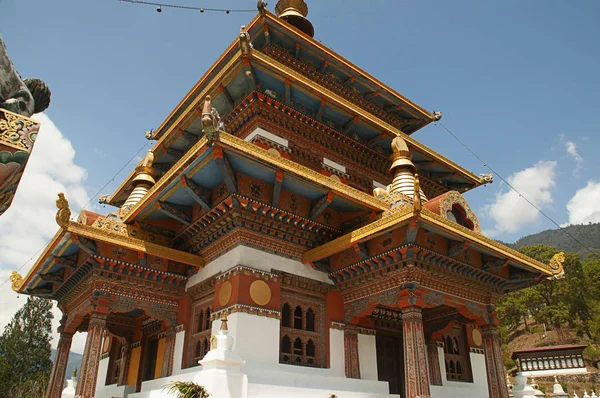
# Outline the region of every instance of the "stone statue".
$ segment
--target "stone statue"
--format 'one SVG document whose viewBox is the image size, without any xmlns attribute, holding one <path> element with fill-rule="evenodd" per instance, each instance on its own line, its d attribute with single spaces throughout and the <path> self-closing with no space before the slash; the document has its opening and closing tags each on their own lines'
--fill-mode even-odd
<svg viewBox="0 0 600 398">
<path fill-rule="evenodd" d="M 4 43 L 0 36 L 0 108 L 28 117 L 36 113 L 42 112 L 49 107 L 51 93 L 47 86 L 42 80 L 36 79 L 28 79 L 22 80 L 11 61 L 9 57 Z"/>
<path fill-rule="evenodd" d="M 254 48 L 250 39 L 250 36 L 246 29 L 246 26 L 242 25 L 240 29 L 239 39 L 241 52 L 243 57 L 249 57 L 252 50 Z"/>
<path fill-rule="evenodd" d="M 258 10 L 261 15 L 264 15 L 266 12 L 268 3 L 267 3 L 263 0 L 258 0 L 257 7 Z"/>
<path fill-rule="evenodd" d="M 212 105 L 212 101 L 210 96 L 207 96 L 203 107 L 201 119 L 202 128 L 205 135 L 208 140 L 208 145 L 211 146 L 218 137 L 218 132 L 223 129 L 223 125 L 220 117 L 218 112 Z"/>
</svg>

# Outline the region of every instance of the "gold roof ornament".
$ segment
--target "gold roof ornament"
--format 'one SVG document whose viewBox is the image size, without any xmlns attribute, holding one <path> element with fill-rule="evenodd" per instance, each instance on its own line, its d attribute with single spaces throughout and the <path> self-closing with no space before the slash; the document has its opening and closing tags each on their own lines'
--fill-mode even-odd
<svg viewBox="0 0 600 398">
<path fill-rule="evenodd" d="M 58 209 L 56 216 L 56 221 L 59 226 L 64 229 L 68 229 L 71 213 L 68 200 L 65 197 L 64 193 L 59 193 L 56 201 L 56 205 Z"/>
<path fill-rule="evenodd" d="M 17 271 L 13 271 L 10 277 L 10 281 L 12 282 L 12 288 L 14 291 L 18 291 L 22 287 L 24 283 L 24 279 L 23 278 Z"/>
<path fill-rule="evenodd" d="M 228 326 L 227 322 L 228 322 L 227 314 L 225 313 L 224 312 L 221 316 L 220 320 L 221 320 L 220 330 L 223 331 L 228 331 Z"/>
<path fill-rule="evenodd" d="M 403 138 L 398 135 L 396 135 L 391 144 L 392 154 L 391 156 L 392 164 L 389 170 L 390 174 L 394 175 L 396 168 L 403 167 L 407 168 L 414 173 L 416 172 L 416 168 L 412 161 L 411 162 L 412 155 L 408 146 L 406 142 Z"/>
<path fill-rule="evenodd" d="M 133 180 L 134 183 L 139 182 L 147 182 L 153 185 L 155 182 L 156 171 L 153 168 L 154 154 L 150 149 L 139 166 L 135 168 L 136 175 Z"/>
<path fill-rule="evenodd" d="M 279 0 L 275 8 L 276 15 L 304 33 L 311 37 L 314 37 L 314 28 L 311 22 L 306 17 L 308 14 L 308 7 L 304 0 Z"/>
<path fill-rule="evenodd" d="M 413 204 L 414 212 L 417 214 L 421 212 L 422 205 L 421 201 L 420 188 L 420 182 L 418 174 L 414 174 L 414 187 L 413 200 Z"/>
<path fill-rule="evenodd" d="M 563 277 L 564 277 L 564 263 L 566 259 L 565 253 L 563 252 L 559 252 L 553 256 L 549 263 L 552 272 L 553 278 L 559 279 Z"/>
</svg>

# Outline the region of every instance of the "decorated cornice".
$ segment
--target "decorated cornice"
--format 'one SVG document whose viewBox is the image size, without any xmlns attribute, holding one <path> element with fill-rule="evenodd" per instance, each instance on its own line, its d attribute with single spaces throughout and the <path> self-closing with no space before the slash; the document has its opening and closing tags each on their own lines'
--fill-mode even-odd
<svg viewBox="0 0 600 398">
<path fill-rule="evenodd" d="M 355 74 L 363 77 L 371 83 L 378 87 L 403 103 L 408 105 L 427 119 L 432 120 L 432 115 L 427 111 L 383 83 L 341 56 L 328 48 L 313 38 L 304 34 L 296 29 L 287 24 L 274 15 L 267 12 L 266 15 L 266 19 L 277 27 L 294 35 L 301 35 L 303 40 L 308 42 L 317 49 L 329 58 L 349 69 Z"/>
<path fill-rule="evenodd" d="M 2 145 L 19 150 L 29 152 L 32 150 L 39 129 L 40 123 L 34 120 L 18 114 L 0 108 L 0 149 Z"/>
<path fill-rule="evenodd" d="M 278 60 L 309 78 L 316 80 L 323 85 L 347 99 L 356 103 L 362 108 L 394 126 L 400 128 L 406 124 L 397 117 L 387 112 L 369 100 L 365 99 L 365 97 L 350 86 L 343 85 L 334 74 L 326 74 L 322 73 L 314 66 L 294 56 L 285 49 L 275 44 L 271 44 L 264 47 L 262 51 Z M 421 114 L 424 119 L 419 119 L 420 123 L 415 127 L 423 126 L 431 121 L 431 117 L 426 117 Z"/>
<path fill-rule="evenodd" d="M 420 152 L 436 161 L 441 165 L 460 174 L 469 181 L 471 181 L 474 187 L 482 184 L 481 178 L 472 173 L 433 150 L 422 144 L 395 127 L 383 120 L 369 113 L 358 106 L 301 74 L 271 57 L 255 50 L 251 55 L 253 58 L 279 73 L 293 77 L 293 79 L 311 91 L 321 94 L 337 105 L 351 114 L 356 115 L 363 121 L 372 125 L 392 138 L 399 136 L 405 140 L 411 147 L 415 148 Z"/>
<path fill-rule="evenodd" d="M 267 308 L 253 306 L 242 304 L 234 304 L 211 314 L 211 320 L 215 321 L 216 320 L 221 319 L 221 315 L 229 315 L 235 313 L 243 313 L 277 319 L 281 319 L 281 311 L 266 309 Z"/>
</svg>

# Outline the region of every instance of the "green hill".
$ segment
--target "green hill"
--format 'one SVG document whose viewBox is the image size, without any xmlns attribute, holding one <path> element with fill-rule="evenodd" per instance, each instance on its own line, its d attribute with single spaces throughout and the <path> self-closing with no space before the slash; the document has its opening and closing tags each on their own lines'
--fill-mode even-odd
<svg viewBox="0 0 600 398">
<path fill-rule="evenodd" d="M 600 223 L 581 225 L 570 225 L 562 229 L 551 229 L 527 236 L 521 238 L 514 243 L 509 245 L 517 250 L 522 247 L 531 246 L 542 244 L 554 247 L 560 250 L 576 253 L 578 253 L 583 260 L 590 252 L 577 242 L 578 241 L 592 250 L 594 252 L 600 254 Z M 569 236 L 568 237 L 567 233 L 578 240 L 576 241 Z"/>
</svg>

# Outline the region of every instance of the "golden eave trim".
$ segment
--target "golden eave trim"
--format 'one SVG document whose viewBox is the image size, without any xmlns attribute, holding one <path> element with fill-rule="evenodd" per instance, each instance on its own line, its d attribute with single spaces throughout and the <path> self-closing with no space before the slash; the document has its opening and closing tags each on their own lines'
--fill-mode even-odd
<svg viewBox="0 0 600 398">
<path fill-rule="evenodd" d="M 227 133 L 221 132 L 219 135 L 219 140 L 223 145 L 250 155 L 255 158 L 264 162 L 268 163 L 277 168 L 305 179 L 319 184 L 333 191 L 339 195 L 351 199 L 376 210 L 389 211 L 391 207 L 386 202 L 340 182 L 335 181 L 324 175 L 305 166 L 303 166 L 293 161 L 271 153 L 266 150 L 246 141 Z"/>
<path fill-rule="evenodd" d="M 365 71 L 356 66 L 352 63 L 309 36 L 298 30 L 285 24 L 277 17 L 271 13 L 266 14 L 268 20 L 272 21 L 281 28 L 291 33 L 299 35 L 305 40 L 326 54 L 337 62 L 345 66 L 360 76 L 364 77 L 369 81 L 373 83 L 387 93 L 406 104 L 409 105 L 419 112 L 428 119 L 429 122 L 433 121 L 432 115 L 425 109 L 413 102 L 382 82 Z"/>
<path fill-rule="evenodd" d="M 305 252 L 302 258 L 302 263 L 307 264 L 317 261 L 352 247 L 355 243 L 359 243 L 368 238 L 373 238 L 400 224 L 409 220 L 414 216 L 414 211 L 412 206 L 406 206 L 396 211 L 389 216 L 380 219 L 376 221 L 322 245 Z"/>
<path fill-rule="evenodd" d="M 481 246 L 487 249 L 500 254 L 505 257 L 549 276 L 553 275 L 552 268 L 548 265 L 531 258 L 517 251 L 503 245 L 483 235 L 473 231 L 442 217 L 425 208 L 421 210 L 420 218 L 433 224 L 440 226 L 445 230 L 460 236 Z"/>
<path fill-rule="evenodd" d="M 178 160 L 169 170 L 148 192 L 141 200 L 134 205 L 128 214 L 124 217 L 123 222 L 126 223 L 130 222 L 140 211 L 148 201 L 161 191 L 162 191 L 165 186 L 170 183 L 172 178 L 178 173 L 183 166 L 185 164 L 197 155 L 198 151 L 206 147 L 208 142 L 207 138 L 204 135 L 200 140 L 189 149 L 187 153 Z"/>
<path fill-rule="evenodd" d="M 218 142 L 224 146 L 234 149 L 289 173 L 319 184 L 341 196 L 354 200 L 372 209 L 389 212 L 390 208 L 386 202 L 328 177 L 309 168 L 287 159 L 273 154 L 268 151 L 225 132 L 221 131 L 219 135 Z M 196 156 L 199 151 L 207 149 L 207 138 L 203 137 L 171 168 L 131 210 L 124 219 L 125 223 L 131 222 L 135 216 L 139 214 L 148 202 L 172 182 L 172 178 L 181 173 L 183 165 Z"/>
<path fill-rule="evenodd" d="M 303 255 L 302 262 L 306 264 L 320 260 L 347 249 L 356 243 L 373 238 L 415 217 L 436 225 L 447 231 L 463 238 L 511 260 L 549 276 L 553 275 L 551 267 L 503 245 L 493 240 L 450 221 L 425 208 L 421 209 L 420 213 L 415 213 L 413 206 L 407 206 L 398 210 L 390 215 L 313 249 L 309 250 Z"/>
<path fill-rule="evenodd" d="M 21 293 L 35 275 L 43 262 L 51 253 L 54 248 L 59 243 L 66 233 L 67 231 L 61 228 L 52 238 L 42 253 L 38 258 L 27 274 L 24 278 L 24 282 L 21 287 L 16 293 Z"/>
<path fill-rule="evenodd" d="M 163 134 L 150 150 L 154 153 L 172 138 L 173 132 L 177 130 L 186 119 L 197 109 L 208 94 L 215 90 L 217 83 L 221 82 L 224 76 L 228 74 L 241 61 L 241 51 L 238 51 L 232 58 L 206 86 L 200 93 L 196 92 L 201 85 L 204 84 L 207 77 L 229 52 L 234 49 L 238 42 L 234 41 L 222 56 L 194 87 L 188 94 L 163 122 L 157 130 L 164 129 L 166 125 L 189 98 L 195 96 L 192 102 L 179 116 Z M 131 171 L 127 178 L 122 182 L 114 193 L 110 197 L 106 203 L 112 204 L 113 200 L 121 194 L 130 183 L 135 175 L 135 171 Z"/>
<path fill-rule="evenodd" d="M 116 234 L 90 226 L 70 221 L 67 232 L 90 239 L 99 240 L 110 244 L 114 244 L 125 248 L 164 258 L 170 260 L 182 263 L 196 267 L 204 267 L 205 261 L 202 256 L 184 252 L 139 239 Z"/>
<path fill-rule="evenodd" d="M 310 90 L 322 94 L 339 106 L 346 109 L 350 113 L 354 115 L 358 115 L 362 121 L 372 124 L 379 129 L 388 133 L 390 137 L 400 136 L 411 146 L 440 163 L 443 166 L 459 173 L 468 180 L 472 181 L 476 185 L 481 185 L 481 179 L 473 173 L 467 170 L 440 154 L 417 141 L 400 130 L 365 110 L 336 94 L 325 87 L 309 79 L 265 54 L 258 51 L 252 51 L 251 57 L 284 75 L 292 76 L 298 82 Z"/>
</svg>

